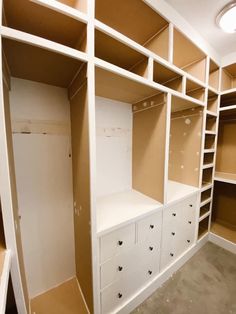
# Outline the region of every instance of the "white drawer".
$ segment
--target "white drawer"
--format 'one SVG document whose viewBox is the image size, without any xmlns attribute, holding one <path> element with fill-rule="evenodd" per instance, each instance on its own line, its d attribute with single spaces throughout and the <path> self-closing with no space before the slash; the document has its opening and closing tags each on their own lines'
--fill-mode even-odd
<svg viewBox="0 0 236 314">
<path fill-rule="evenodd" d="M 176 204 L 164 209 L 163 212 L 163 227 L 164 229 L 164 224 L 167 225 L 177 225 L 181 222 L 182 218 L 182 203 L 177 203 L 179 204 Z"/>
<path fill-rule="evenodd" d="M 161 255 L 161 265 L 160 267 L 162 271 L 164 269 L 176 260 L 179 255 L 173 244 L 173 246 L 162 250 Z"/>
<path fill-rule="evenodd" d="M 135 244 L 135 225 L 134 223 L 132 224 L 127 226 L 123 228 L 121 228 L 106 235 L 101 237 L 100 242 L 100 259 L 101 263 L 105 261 L 114 256 L 123 252 L 130 247 Z"/>
<path fill-rule="evenodd" d="M 197 195 L 195 195 L 183 201 L 183 208 L 182 206 L 183 214 L 183 219 L 187 220 L 188 221 L 195 222 L 197 206 Z"/>
<path fill-rule="evenodd" d="M 158 211 L 160 212 L 151 215 L 137 222 L 137 232 L 138 242 L 143 242 L 148 240 L 149 239 L 154 239 L 158 242 L 160 242 L 161 238 L 162 226 L 162 211 Z"/>
</svg>

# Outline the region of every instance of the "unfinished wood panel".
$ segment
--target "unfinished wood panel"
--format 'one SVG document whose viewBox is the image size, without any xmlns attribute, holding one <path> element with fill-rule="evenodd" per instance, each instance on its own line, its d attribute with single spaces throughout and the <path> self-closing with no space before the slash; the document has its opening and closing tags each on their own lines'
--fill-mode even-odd
<svg viewBox="0 0 236 314">
<path fill-rule="evenodd" d="M 236 232 L 235 230 L 225 226 L 220 223 L 213 221 L 211 223 L 211 232 L 231 242 L 236 243 Z"/>
<path fill-rule="evenodd" d="M 82 62 L 53 52 L 23 43 L 18 42 L 7 39 L 3 39 L 3 47 L 10 70 L 13 77 L 21 78 L 34 81 L 57 86 L 62 87 L 68 87 L 70 83 L 80 67 Z"/>
<path fill-rule="evenodd" d="M 9 92 L 8 88 L 3 81 L 3 89 L 5 117 L 7 140 L 8 160 L 9 164 L 10 184 L 11 188 L 12 202 L 14 222 L 16 223 L 18 227 L 15 231 L 17 251 L 21 277 L 21 279 L 23 290 L 27 311 L 29 311 L 29 299 L 27 285 L 26 280 L 24 263 L 22 246 L 21 235 L 20 222 L 18 210 L 18 203 L 16 185 L 15 171 L 14 160 L 13 149 L 11 124 L 10 113 Z"/>
<path fill-rule="evenodd" d="M 118 0 L 120 1 L 112 0 L 96 0 L 96 4 L 95 17 L 99 20 L 142 45 L 145 45 L 149 39 L 153 38 L 161 29 L 168 25 L 167 21 L 142 1 L 138 0 Z"/>
<path fill-rule="evenodd" d="M 202 187 L 204 187 L 210 184 L 212 184 L 213 180 L 213 168 L 206 168 L 208 169 L 203 169 L 202 176 Z"/>
<path fill-rule="evenodd" d="M 76 279 L 74 278 L 38 296 L 31 300 L 31 309 L 32 313 L 43 314 L 49 313 L 52 314 L 89 314 L 84 303 L 83 298 L 79 289 Z"/>
<path fill-rule="evenodd" d="M 236 92 L 232 92 L 230 93 L 226 93 L 228 94 L 221 95 L 220 102 L 220 107 L 225 107 L 229 106 L 236 105 Z"/>
<path fill-rule="evenodd" d="M 211 197 L 211 191 L 213 190 L 209 189 L 201 193 L 201 203 L 205 201 Z"/>
<path fill-rule="evenodd" d="M 193 111 L 195 110 L 192 108 L 196 108 L 195 109 L 199 106 L 196 104 L 194 104 L 190 101 L 179 97 L 173 96 L 172 95 L 171 108 L 171 112 L 176 112 L 185 110 L 190 109 Z"/>
<path fill-rule="evenodd" d="M 207 110 L 208 110 L 215 113 L 217 112 L 218 104 L 218 95 L 213 93 L 208 90 L 208 95 L 207 106 Z"/>
<path fill-rule="evenodd" d="M 188 79 L 187 78 L 186 87 L 186 95 L 187 95 L 201 101 L 204 101 L 205 95 L 205 89 L 196 83 Z"/>
<path fill-rule="evenodd" d="M 229 73 L 226 69 L 222 69 L 221 86 L 221 90 L 223 91 L 231 89 L 235 87 L 236 87 L 236 78 Z"/>
<path fill-rule="evenodd" d="M 193 110 L 190 109 L 174 113 L 172 113 L 171 120 L 170 138 L 169 159 L 169 179 L 175 181 L 185 184 L 194 186 L 198 186 L 199 182 L 200 154 L 201 156 L 202 122 L 202 108 L 196 108 L 198 109 L 193 108 Z"/>
<path fill-rule="evenodd" d="M 84 39 L 84 34 L 86 31 L 86 24 L 70 17 L 66 15 L 50 9 L 46 7 L 32 2 L 27 0 L 5 0 L 4 5 L 5 13 L 8 27 L 9 27 L 47 39 L 73 48 L 79 48 L 77 44 L 80 39 Z"/>
<path fill-rule="evenodd" d="M 206 58 L 201 59 L 187 66 L 182 68 L 183 70 L 200 80 L 204 82 L 205 82 L 206 78 L 205 75 L 206 77 Z"/>
<path fill-rule="evenodd" d="M 216 118 L 215 116 L 207 115 L 206 120 L 206 130 L 209 131 L 216 131 Z"/>
<path fill-rule="evenodd" d="M 75 248 L 76 268 L 76 274 L 83 293 L 87 304 L 91 312 L 93 312 L 93 297 L 92 274 L 92 259 L 91 236 L 90 187 L 90 169 L 89 146 L 89 132 L 88 109 L 88 105 L 87 84 L 84 84 L 70 101 L 71 107 L 71 123 L 72 145 L 73 182 L 74 209 L 75 207 L 74 216 Z"/>
<path fill-rule="evenodd" d="M 205 72 L 201 73 L 205 66 L 205 62 L 203 59 L 205 58 L 205 54 L 196 46 L 191 41 L 191 40 L 184 36 L 181 32 L 176 29 L 174 29 L 174 52 L 173 63 L 180 68 L 182 68 L 186 71 L 195 76 L 203 81 L 205 81 Z"/>
<path fill-rule="evenodd" d="M 135 111 L 133 115 L 133 136 L 132 159 L 132 185 L 134 189 L 162 203 L 164 199 L 164 176 L 165 148 L 166 126 L 166 104 L 157 104 L 147 109 Z M 159 101 L 159 97 L 157 100 L 154 98 L 147 100 L 151 102 Z"/>
<path fill-rule="evenodd" d="M 148 58 L 144 58 L 144 59 L 140 61 L 130 68 L 129 71 L 133 72 L 133 73 L 141 76 L 145 78 L 148 78 L 149 73 L 148 64 Z"/>
<path fill-rule="evenodd" d="M 169 44 L 169 27 L 165 25 L 164 29 L 162 29 L 155 35 L 144 44 L 145 47 L 159 56 L 167 60 L 168 60 Z"/>
<path fill-rule="evenodd" d="M 72 7 L 86 13 L 87 11 L 87 1 L 90 1 L 88 0 L 57 0 L 57 1 Z"/>
<path fill-rule="evenodd" d="M 95 76 L 96 82 L 95 88 L 96 96 L 99 96 L 111 99 L 129 103 L 136 103 L 144 99 L 154 95 L 158 93 L 158 90 L 140 83 L 134 81 L 128 78 L 122 76 L 103 69 L 96 67 L 95 72 Z"/>
<path fill-rule="evenodd" d="M 215 89 L 218 90 L 219 88 L 219 66 L 217 66 L 217 64 L 210 59 L 209 76 L 209 85 Z"/>
<path fill-rule="evenodd" d="M 182 76 L 170 69 L 156 62 L 154 62 L 154 69 L 153 80 L 158 83 L 168 87 L 172 89 L 177 91 L 182 92 Z"/>
<path fill-rule="evenodd" d="M 210 211 L 210 207 L 211 203 L 209 201 L 209 203 L 201 207 L 200 208 L 200 218 L 204 215 Z"/>
<path fill-rule="evenodd" d="M 236 174 L 236 135 L 235 137 L 236 131 L 236 119 L 231 119 L 233 120 L 220 121 L 218 138 L 217 149 L 216 167 L 216 171 L 220 172 L 231 173 Z"/>
<path fill-rule="evenodd" d="M 207 134 L 205 136 L 205 142 L 204 149 L 214 149 L 215 147 L 215 135 L 211 135 Z"/>
<path fill-rule="evenodd" d="M 205 235 L 208 231 L 209 219 L 209 217 L 206 217 L 206 218 L 202 220 L 199 224 L 198 235 L 198 239 L 199 239 Z"/>
<path fill-rule="evenodd" d="M 145 58 L 146 62 L 142 63 L 145 67 L 144 73 L 146 72 L 147 68 L 147 57 L 146 57 L 137 51 L 124 44 L 100 31 L 96 30 L 95 33 L 95 56 L 106 61 L 125 69 L 138 74 L 137 67 L 135 72 L 135 65 L 141 63 Z M 142 74 L 143 70 L 139 73 Z"/>
<path fill-rule="evenodd" d="M 213 163 L 214 159 L 214 153 L 208 153 L 204 154 L 204 159 L 203 164 L 206 165 Z"/>
<path fill-rule="evenodd" d="M 220 182 L 215 182 L 214 189 L 213 203 L 212 212 L 212 221 L 226 228 L 234 234 L 234 239 L 228 239 L 235 242 L 236 244 L 236 210 L 236 185 Z"/>
</svg>

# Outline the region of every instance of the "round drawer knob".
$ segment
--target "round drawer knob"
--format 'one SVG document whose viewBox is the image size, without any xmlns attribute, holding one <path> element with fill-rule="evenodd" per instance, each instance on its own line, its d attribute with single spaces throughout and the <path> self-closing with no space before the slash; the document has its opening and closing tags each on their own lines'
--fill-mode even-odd
<svg viewBox="0 0 236 314">
<path fill-rule="evenodd" d="M 150 270 L 148 270 L 148 274 L 151 275 L 152 273 L 152 271 Z"/>
<path fill-rule="evenodd" d="M 153 249 L 152 245 L 151 247 L 150 245 L 149 250 L 152 251 Z"/>
<path fill-rule="evenodd" d="M 118 298 L 121 299 L 123 295 L 121 294 L 123 293 L 118 293 Z"/>
<path fill-rule="evenodd" d="M 193 223 L 191 222 L 193 221 L 188 221 L 189 224 Z"/>
<path fill-rule="evenodd" d="M 188 243 L 190 243 L 190 240 L 187 240 Z"/>
<path fill-rule="evenodd" d="M 123 269 L 123 267 L 122 266 L 118 266 L 118 271 L 120 271 L 120 273 Z"/>
<path fill-rule="evenodd" d="M 176 214 L 176 213 L 172 213 L 172 214 L 175 218 Z"/>
<path fill-rule="evenodd" d="M 154 225 L 152 223 L 150 226 L 151 229 L 154 229 Z"/>
<path fill-rule="evenodd" d="M 123 245 L 123 241 L 118 241 L 118 245 L 121 246 Z"/>
<path fill-rule="evenodd" d="M 193 205 L 191 204 L 188 205 L 191 207 L 193 207 Z"/>
<path fill-rule="evenodd" d="M 175 255 L 173 253 L 169 253 L 171 254 L 169 255 L 173 257 Z"/>
<path fill-rule="evenodd" d="M 175 232 L 170 233 L 174 236 L 175 234 Z"/>
</svg>

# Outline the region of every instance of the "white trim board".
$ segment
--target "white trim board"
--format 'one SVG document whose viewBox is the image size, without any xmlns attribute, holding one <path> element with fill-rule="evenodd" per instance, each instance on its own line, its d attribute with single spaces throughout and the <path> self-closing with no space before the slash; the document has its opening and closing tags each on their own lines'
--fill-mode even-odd
<svg viewBox="0 0 236 314">
<path fill-rule="evenodd" d="M 6 250 L 5 253 L 5 255 L 3 269 L 0 279 L 0 314 L 5 314 L 5 312 L 7 296 L 8 285 L 9 277 L 11 262 L 11 254 L 10 250 Z"/>
<path fill-rule="evenodd" d="M 209 234 L 209 241 L 229 251 L 235 254 L 236 254 L 236 244 L 217 235 L 211 232 Z"/>
</svg>

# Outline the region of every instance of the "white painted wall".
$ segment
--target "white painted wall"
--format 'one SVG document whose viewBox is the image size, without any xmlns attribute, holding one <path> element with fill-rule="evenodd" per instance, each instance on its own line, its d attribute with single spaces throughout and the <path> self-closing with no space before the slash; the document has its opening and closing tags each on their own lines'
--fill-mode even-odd
<svg viewBox="0 0 236 314">
<path fill-rule="evenodd" d="M 31 298 L 57 285 L 75 275 L 73 208 L 72 177 L 72 164 L 69 156 L 70 148 L 70 134 L 53 134 L 49 135 L 37 134 L 18 134 L 13 134 L 13 140 L 19 208 L 21 219 L 22 240 L 27 281 Z M 11 111 L 13 121 L 20 119 L 56 121 L 69 123 L 69 103 L 67 97 L 67 91 L 64 89 L 34 82 L 18 79 L 13 79 L 10 95 Z"/>
<path fill-rule="evenodd" d="M 97 147 L 96 145 L 97 163 L 97 196 L 102 196 L 131 189 L 132 185 L 132 108 L 130 104 L 124 103 L 100 97 L 96 97 L 96 127 Z"/>
</svg>

